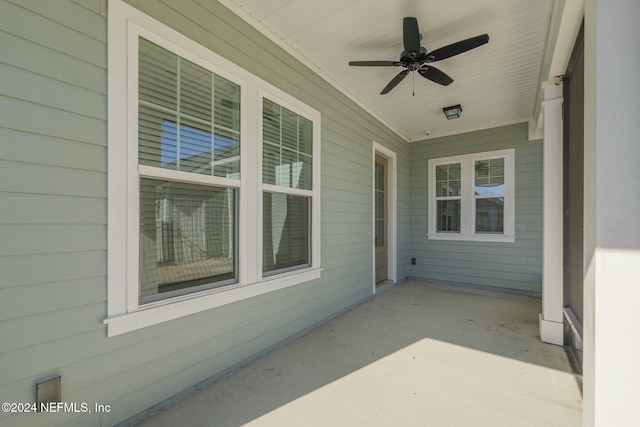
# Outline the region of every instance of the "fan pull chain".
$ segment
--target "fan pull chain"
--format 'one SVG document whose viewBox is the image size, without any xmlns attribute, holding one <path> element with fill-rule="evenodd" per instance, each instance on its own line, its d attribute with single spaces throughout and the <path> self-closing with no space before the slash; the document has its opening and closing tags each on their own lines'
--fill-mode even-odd
<svg viewBox="0 0 640 427">
<path fill-rule="evenodd" d="M 415 98 L 415 73 L 412 73 L 412 93 Z"/>
</svg>

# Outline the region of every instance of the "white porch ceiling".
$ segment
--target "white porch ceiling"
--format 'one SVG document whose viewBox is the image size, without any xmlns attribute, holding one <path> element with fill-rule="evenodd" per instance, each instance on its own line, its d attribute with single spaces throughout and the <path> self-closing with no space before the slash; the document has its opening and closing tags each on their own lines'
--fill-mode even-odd
<svg viewBox="0 0 640 427">
<path fill-rule="evenodd" d="M 458 0 L 445 2 L 440 0 L 269 0 L 221 0 L 224 4 L 283 47 L 408 141 L 413 141 L 525 121 L 533 118 L 548 37 L 553 0 Z M 455 79 L 451 85 L 444 87 L 425 79 L 416 73 L 411 73 L 389 94 L 379 95 L 381 90 L 403 67 L 350 67 L 347 62 L 359 60 L 398 60 L 403 49 L 402 21 L 405 16 L 416 16 L 422 36 L 422 46 L 431 51 L 449 44 L 485 33 L 490 35 L 489 43 L 475 49 L 432 64 Z M 447 121 L 441 108 L 461 103 L 463 111 L 460 119 Z"/>
</svg>

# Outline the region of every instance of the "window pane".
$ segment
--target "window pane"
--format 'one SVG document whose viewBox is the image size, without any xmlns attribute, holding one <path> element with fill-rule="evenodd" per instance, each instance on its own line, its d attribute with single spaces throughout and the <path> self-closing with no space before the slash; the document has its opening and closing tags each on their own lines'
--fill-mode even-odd
<svg viewBox="0 0 640 427">
<path fill-rule="evenodd" d="M 461 163 L 453 163 L 455 164 L 440 165 L 436 166 L 436 197 L 457 196 L 461 195 Z"/>
<path fill-rule="evenodd" d="M 215 74 L 214 76 L 214 86 L 215 90 L 214 101 L 214 121 L 215 127 L 213 163 L 214 161 L 214 176 L 240 179 L 240 86 Z"/>
<path fill-rule="evenodd" d="M 212 153 L 212 137 L 210 128 L 206 124 L 182 118 L 182 124 L 177 124 L 175 116 L 141 105 L 139 109 L 139 131 L 138 146 L 139 163 L 141 164 L 194 173 L 211 175 Z M 237 146 L 239 143 L 231 142 Z"/>
<path fill-rule="evenodd" d="M 206 69 L 175 55 L 163 48 L 141 38 L 139 46 L 140 51 L 139 70 L 139 163 L 146 165 L 202 174 L 231 178 L 240 178 L 240 86 L 214 74 Z"/>
<path fill-rule="evenodd" d="M 215 127 L 222 128 L 240 133 L 240 86 L 232 82 L 217 75 L 214 75 L 215 99 L 214 105 L 215 115 Z"/>
<path fill-rule="evenodd" d="M 504 233 L 504 198 L 483 198 L 481 199 L 476 199 L 476 233 Z"/>
<path fill-rule="evenodd" d="M 441 200 L 437 202 L 437 232 L 460 232 L 460 228 L 461 200 Z"/>
<path fill-rule="evenodd" d="M 301 179 L 303 164 L 297 160 L 297 153 L 283 148 L 281 158 L 281 164 L 276 166 L 276 185 L 291 188 L 305 188 L 300 185 L 302 185 Z"/>
<path fill-rule="evenodd" d="M 283 146 L 292 150 L 298 150 L 298 115 L 290 111 L 285 108 L 282 108 L 282 144 Z"/>
<path fill-rule="evenodd" d="M 183 119 L 179 127 L 179 138 L 180 142 L 179 147 L 180 153 L 179 162 L 181 171 L 211 175 L 212 159 L 212 136 L 210 126 L 204 125 L 192 120 Z"/>
<path fill-rule="evenodd" d="M 312 189 L 312 145 L 313 141 L 312 122 L 283 107 L 265 98 L 263 102 L 263 182 L 289 188 Z"/>
<path fill-rule="evenodd" d="M 177 103 L 177 77 L 178 57 L 174 54 L 147 40 L 140 38 L 139 43 L 139 99 L 150 103 L 175 110 Z"/>
<path fill-rule="evenodd" d="M 504 195 L 504 158 L 475 161 L 475 186 L 474 190 L 476 195 Z"/>
<path fill-rule="evenodd" d="M 138 153 L 140 164 L 166 168 L 175 170 L 177 166 L 177 150 L 178 128 L 175 114 L 163 112 L 157 109 L 141 105 L 139 108 Z"/>
<path fill-rule="evenodd" d="M 263 182 L 269 184 L 276 185 L 276 169 L 280 163 L 280 148 L 269 143 L 265 141 L 263 145 Z"/>
<path fill-rule="evenodd" d="M 299 153 L 299 161 L 298 163 L 301 168 L 300 174 L 298 180 L 299 188 L 306 189 L 312 189 L 312 157 L 308 155 L 303 154 Z"/>
<path fill-rule="evenodd" d="M 236 229 L 235 190 L 225 188 L 142 178 L 140 182 L 140 286 L 139 293 L 141 302 L 146 302 L 217 285 L 219 286 L 233 282 L 236 276 L 235 260 L 236 256 Z"/>
<path fill-rule="evenodd" d="M 224 129 L 218 128 L 215 133 L 214 138 L 214 153 L 213 157 L 214 175 L 216 176 L 239 179 L 240 175 L 240 145 L 239 134 Z"/>
<path fill-rule="evenodd" d="M 180 111 L 185 114 L 210 122 L 212 118 L 212 73 L 205 69 L 184 59 L 180 58 L 180 92 L 179 96 L 180 102 Z"/>
<path fill-rule="evenodd" d="M 313 123 L 309 120 L 303 117 L 299 116 L 298 121 L 299 126 L 298 135 L 299 146 L 298 148 L 300 152 L 305 154 L 312 155 L 312 141 Z"/>
<path fill-rule="evenodd" d="M 309 245 L 310 239 L 309 217 L 310 199 L 306 197 L 294 196 L 284 194 L 270 193 L 264 192 L 263 197 L 263 272 L 268 272 L 295 267 L 304 267 L 310 265 Z"/>
<path fill-rule="evenodd" d="M 281 137 L 281 110 L 280 106 L 264 98 L 263 103 L 263 140 L 271 142 L 280 145 Z"/>
</svg>

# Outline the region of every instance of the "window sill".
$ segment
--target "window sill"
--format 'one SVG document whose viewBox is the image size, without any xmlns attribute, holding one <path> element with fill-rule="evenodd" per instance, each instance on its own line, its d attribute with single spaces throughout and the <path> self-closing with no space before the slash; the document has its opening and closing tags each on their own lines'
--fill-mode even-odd
<svg viewBox="0 0 640 427">
<path fill-rule="evenodd" d="M 481 242 L 508 243 L 514 243 L 516 239 L 515 235 L 474 234 L 475 235 L 465 234 L 467 235 L 450 233 L 431 233 L 427 235 L 429 240 L 441 240 L 458 241 Z"/>
<path fill-rule="evenodd" d="M 246 285 L 233 285 L 222 288 L 214 289 L 147 304 L 135 311 L 105 319 L 102 322 L 107 325 L 107 337 L 115 336 L 203 311 L 229 304 L 320 278 L 322 268 L 309 268 L 267 278 L 260 282 Z"/>
</svg>

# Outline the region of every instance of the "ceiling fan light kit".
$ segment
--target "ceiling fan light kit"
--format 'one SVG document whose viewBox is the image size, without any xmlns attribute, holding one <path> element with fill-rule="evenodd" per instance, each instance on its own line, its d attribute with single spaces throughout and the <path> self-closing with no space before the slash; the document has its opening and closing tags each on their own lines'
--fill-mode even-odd
<svg viewBox="0 0 640 427">
<path fill-rule="evenodd" d="M 445 115 L 448 120 L 455 119 L 459 118 L 461 114 L 462 111 L 461 104 L 451 106 L 442 108 Z"/>
<path fill-rule="evenodd" d="M 424 78 L 444 86 L 451 84 L 453 79 L 438 69 L 427 64 L 454 56 L 488 43 L 489 37 L 487 33 L 448 45 L 430 52 L 420 45 L 421 38 L 416 17 L 404 17 L 403 22 L 403 44 L 404 48 L 399 61 L 350 61 L 349 66 L 374 66 L 378 67 L 401 66 L 406 68 L 395 76 L 382 90 L 381 95 L 388 93 L 396 86 L 411 72 L 417 71 Z"/>
</svg>

